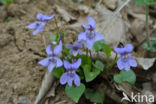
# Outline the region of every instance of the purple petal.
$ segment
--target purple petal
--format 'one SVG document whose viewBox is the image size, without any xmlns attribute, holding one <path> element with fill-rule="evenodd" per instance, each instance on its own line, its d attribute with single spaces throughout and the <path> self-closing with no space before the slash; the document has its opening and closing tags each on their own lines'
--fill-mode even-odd
<svg viewBox="0 0 156 104">
<path fill-rule="evenodd" d="M 67 81 L 69 86 L 72 86 L 72 81 L 74 80 L 73 77 L 68 76 L 68 80 Z"/>
<path fill-rule="evenodd" d="M 64 64 L 64 66 L 67 71 L 71 69 L 71 64 L 67 61 L 65 59 Z"/>
<path fill-rule="evenodd" d="M 76 42 L 76 47 L 81 48 L 82 48 L 82 43 L 80 42 Z"/>
<path fill-rule="evenodd" d="M 48 66 L 50 57 L 46 58 L 38 62 L 38 64 L 42 65 L 43 66 Z"/>
<path fill-rule="evenodd" d="M 79 48 L 82 48 L 84 43 L 84 40 L 77 40 L 76 43 L 77 44 L 81 47 Z"/>
<path fill-rule="evenodd" d="M 93 39 L 87 39 L 85 44 L 88 49 L 91 50 L 93 47 L 95 41 L 94 37 Z"/>
<path fill-rule="evenodd" d="M 86 40 L 86 32 L 81 32 L 78 36 L 78 40 L 81 41 L 82 40 Z"/>
<path fill-rule="evenodd" d="M 67 83 L 68 79 L 68 72 L 66 72 L 61 76 L 60 80 L 60 84 L 61 84 L 63 85 Z"/>
<path fill-rule="evenodd" d="M 48 55 L 52 55 L 52 52 L 51 45 L 49 45 L 46 47 L 46 51 Z"/>
<path fill-rule="evenodd" d="M 72 53 L 75 57 L 76 55 L 77 57 L 78 51 L 72 51 Z"/>
<path fill-rule="evenodd" d="M 120 57 L 117 62 L 117 65 L 120 70 L 124 69 L 124 65 L 125 67 L 124 63 L 125 64 L 122 57 Z"/>
<path fill-rule="evenodd" d="M 130 44 L 125 45 L 125 48 L 124 48 L 126 52 L 127 53 L 131 53 L 133 49 L 133 46 Z"/>
<path fill-rule="evenodd" d="M 127 58 L 129 62 L 130 66 L 135 67 L 137 66 L 137 62 L 136 61 L 133 57 L 127 56 Z"/>
<path fill-rule="evenodd" d="M 36 27 L 40 22 L 36 21 L 38 22 L 35 22 L 27 26 L 26 27 L 26 28 L 31 29 L 35 29 Z"/>
<path fill-rule="evenodd" d="M 88 16 L 87 18 L 88 24 L 89 25 L 94 29 L 96 28 L 96 23 L 95 19 L 91 18 L 93 17 Z"/>
<path fill-rule="evenodd" d="M 58 43 L 56 41 L 52 41 L 52 44 L 55 45 Z"/>
<path fill-rule="evenodd" d="M 47 15 L 46 14 L 43 18 L 44 21 L 48 21 L 52 19 L 54 16 L 54 14 L 53 14 L 49 16 Z"/>
<path fill-rule="evenodd" d="M 62 60 L 60 58 L 56 58 L 57 61 L 56 66 L 57 67 L 61 67 L 63 64 Z"/>
<path fill-rule="evenodd" d="M 126 65 L 124 66 L 126 71 L 130 70 L 130 66 L 128 62 L 124 64 Z"/>
<path fill-rule="evenodd" d="M 54 14 L 53 14 L 49 16 L 50 15 L 45 15 L 41 13 L 40 12 L 37 16 L 37 19 L 41 21 L 47 21 L 51 20 L 54 16 Z"/>
<path fill-rule="evenodd" d="M 89 25 L 85 25 L 85 22 L 83 20 L 82 25 L 83 27 L 88 30 L 89 28 L 90 30 L 90 26 Z"/>
<path fill-rule="evenodd" d="M 82 52 L 79 48 L 78 52 L 81 56 Z"/>
<path fill-rule="evenodd" d="M 57 65 L 53 63 L 50 63 L 48 66 L 49 73 L 50 72 L 52 72 L 53 68 Z"/>
<path fill-rule="evenodd" d="M 128 54 L 132 52 L 133 48 L 134 47 L 130 44 L 126 44 L 128 45 L 125 45 L 125 47 L 121 48 L 114 47 L 114 51 L 119 54 L 121 55 L 126 54 Z"/>
<path fill-rule="evenodd" d="M 81 64 L 81 59 L 80 57 L 77 61 L 72 64 L 72 68 L 75 70 L 79 68 Z"/>
<path fill-rule="evenodd" d="M 121 55 L 125 53 L 125 52 L 124 48 L 120 48 L 114 47 L 114 51 L 119 54 L 121 54 Z"/>
<path fill-rule="evenodd" d="M 96 36 L 95 34 L 95 39 L 96 41 L 103 40 L 104 40 L 104 36 L 101 34 L 97 32 L 95 32 Z"/>
<path fill-rule="evenodd" d="M 74 50 L 72 48 L 69 53 L 71 55 L 72 55 Z"/>
<path fill-rule="evenodd" d="M 59 45 L 54 48 L 54 54 L 57 55 L 61 53 L 62 49 L 62 41 L 60 41 Z"/>
<path fill-rule="evenodd" d="M 42 20 L 42 19 L 44 15 L 42 13 L 38 13 L 36 17 L 38 20 Z"/>
<path fill-rule="evenodd" d="M 73 47 L 73 45 L 71 44 L 66 44 L 66 48 L 69 49 Z"/>
<path fill-rule="evenodd" d="M 79 76 L 75 73 L 75 75 L 74 82 L 76 86 L 80 86 L 80 80 Z"/>
<path fill-rule="evenodd" d="M 33 32 L 33 35 L 35 35 L 39 32 L 43 31 L 44 28 L 46 24 L 45 22 L 40 22 L 36 28 Z"/>
<path fill-rule="evenodd" d="M 130 71 L 130 65 L 131 67 L 129 59 L 131 60 L 131 58 L 128 58 L 131 56 L 124 57 L 126 56 L 121 56 L 118 61 L 117 63 L 118 67 L 120 70 L 124 69 L 128 71 L 129 69 Z"/>
</svg>

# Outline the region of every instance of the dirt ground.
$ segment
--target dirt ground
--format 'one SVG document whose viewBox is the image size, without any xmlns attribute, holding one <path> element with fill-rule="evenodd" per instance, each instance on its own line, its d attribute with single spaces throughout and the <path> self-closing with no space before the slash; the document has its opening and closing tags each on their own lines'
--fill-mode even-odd
<svg viewBox="0 0 156 104">
<path fill-rule="evenodd" d="M 32 33 L 25 28 L 27 25 L 34 21 L 37 13 L 41 13 L 41 12 L 46 14 L 53 13 L 53 9 L 51 7 L 46 1 L 42 0 L 33 1 L 25 0 L 15 0 L 14 3 L 9 6 L 9 15 L 12 16 L 11 21 L 7 22 L 2 22 L 2 18 L 3 19 L 5 15 L 5 11 L 2 11 L 1 17 L 0 28 L 0 82 L 0 104 L 31 104 L 34 102 L 35 98 L 38 93 L 42 80 L 43 77 L 46 70 L 42 67 L 36 63 L 45 56 L 45 54 L 43 42 L 41 39 L 41 35 L 33 36 Z M 52 28 L 46 28 L 45 33 L 46 35 L 53 33 L 54 29 L 51 25 Z M 31 103 L 20 103 L 21 99 L 28 100 L 27 102 L 33 102 Z M 3 13 L 4 12 L 4 15 L 2 15 Z"/>
<path fill-rule="evenodd" d="M 36 14 L 39 13 L 49 14 L 56 13 L 57 21 L 63 21 L 59 23 L 63 23 L 67 25 L 71 24 L 76 27 L 78 24 L 74 25 L 75 21 L 80 21 L 83 19 L 79 17 L 79 15 L 85 16 L 86 15 L 82 9 L 83 12 L 76 13 L 76 10 L 70 10 L 68 11 L 73 13 L 75 18 L 71 17 L 70 16 L 70 20 L 66 19 L 67 18 L 62 18 L 62 14 L 58 11 L 57 11 L 52 7 L 53 3 L 48 0 L 14 0 L 14 3 L 8 6 L 8 11 L 7 13 L 2 4 L 0 7 L 0 104 L 33 104 L 38 93 L 45 73 L 47 69 L 37 64 L 39 60 L 40 60 L 46 57 L 45 48 L 42 39 L 42 33 L 47 37 L 51 34 L 56 34 L 56 29 L 54 20 L 50 21 L 47 25 L 44 31 L 35 36 L 32 35 L 32 31 L 25 29 L 27 25 L 35 21 L 36 21 Z M 135 19 L 130 25 L 125 33 L 129 34 L 124 39 L 124 36 L 120 36 L 119 38 L 123 37 L 123 42 L 128 41 L 130 42 L 134 40 L 133 44 L 136 45 L 140 42 L 141 38 L 143 40 L 140 35 L 138 36 L 133 36 L 139 33 L 144 33 L 144 27 L 140 28 L 136 33 L 134 28 L 132 27 L 136 26 L 134 21 L 139 21 L 142 27 L 143 23 L 142 20 Z M 58 86 L 56 93 L 57 98 L 51 98 L 54 100 L 52 104 L 57 104 L 58 101 L 62 101 L 63 102 L 58 104 L 75 104 L 65 95 L 63 87 Z M 65 40 L 69 43 L 73 41 L 77 34 L 77 30 L 72 30 L 70 25 L 66 31 L 68 35 Z M 139 51 L 143 49 L 138 49 L 139 56 L 145 56 L 145 52 Z M 11 21 L 3 21 L 7 16 L 11 16 Z M 156 20 L 154 18 L 151 24 L 156 24 Z M 130 19 L 125 17 L 125 20 L 122 21 L 127 21 L 126 19 Z M 110 37 L 106 35 L 106 39 Z M 56 2 L 61 5 L 61 2 Z M 47 44 L 50 43 L 47 39 Z M 115 45 L 117 43 L 110 43 Z M 74 19 L 78 17 L 78 20 Z M 80 22 L 78 26 L 82 23 Z M 70 8 L 67 8 L 66 11 Z M 113 41 L 113 37 L 111 41 Z M 78 29 L 80 28 L 75 28 Z M 119 34 L 121 33 L 116 33 Z"/>
</svg>

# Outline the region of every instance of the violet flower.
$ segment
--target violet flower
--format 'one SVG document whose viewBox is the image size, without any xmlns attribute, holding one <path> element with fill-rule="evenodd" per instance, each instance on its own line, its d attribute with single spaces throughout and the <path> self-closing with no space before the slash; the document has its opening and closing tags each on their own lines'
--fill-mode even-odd
<svg viewBox="0 0 156 104">
<path fill-rule="evenodd" d="M 88 25 L 85 25 L 84 21 L 82 24 L 82 26 L 87 30 L 85 32 L 81 32 L 78 36 L 78 40 L 84 40 L 86 47 L 91 50 L 93 46 L 95 41 L 104 40 L 104 36 L 101 34 L 97 32 L 95 32 L 96 25 L 96 21 L 91 17 L 87 17 Z"/>
<path fill-rule="evenodd" d="M 75 55 L 73 56 L 77 56 L 79 53 L 81 56 L 82 53 L 80 49 L 82 48 L 82 44 L 80 42 L 76 42 L 76 43 L 72 45 L 73 44 L 67 44 L 66 47 L 67 49 L 71 49 L 69 53 Z"/>
<path fill-rule="evenodd" d="M 65 60 L 64 62 L 64 66 L 67 71 L 68 72 L 66 72 L 62 75 L 60 79 L 60 83 L 63 85 L 67 83 L 68 83 L 69 86 L 72 86 L 72 82 L 74 81 L 74 83 L 76 86 L 80 86 L 80 79 L 78 75 L 76 73 L 77 68 L 78 69 L 81 64 L 81 59 L 79 58 L 78 60 L 74 60 L 72 63 L 72 64 Z"/>
<path fill-rule="evenodd" d="M 62 41 L 60 41 L 59 45 L 57 45 L 54 49 L 54 50 L 51 49 L 51 45 L 48 45 L 46 49 L 46 51 L 49 56 L 49 57 L 46 58 L 38 62 L 38 64 L 42 65 L 43 66 L 48 66 L 49 73 L 50 71 L 51 73 L 53 69 L 56 65 L 56 69 L 57 67 L 61 67 L 63 64 L 62 60 L 57 56 L 61 53 L 62 49 Z"/>
<path fill-rule="evenodd" d="M 120 56 L 120 57 L 117 62 L 117 65 L 120 70 L 124 69 L 128 71 L 132 65 L 133 68 L 134 67 L 138 66 L 137 65 L 137 62 L 136 61 L 133 57 L 129 56 L 127 56 L 128 54 L 132 52 L 133 48 L 134 47 L 130 44 L 126 44 L 128 45 L 124 45 L 126 46 L 121 48 L 114 47 L 115 52 L 121 55 Z"/>
<path fill-rule="evenodd" d="M 47 22 L 51 20 L 54 16 L 54 14 L 50 15 L 52 16 L 45 15 L 41 13 L 39 13 L 36 18 L 37 18 L 38 21 L 35 22 L 27 26 L 26 28 L 30 29 L 34 29 L 33 34 L 34 35 L 35 35 L 39 32 L 43 31 L 45 26 Z"/>
</svg>

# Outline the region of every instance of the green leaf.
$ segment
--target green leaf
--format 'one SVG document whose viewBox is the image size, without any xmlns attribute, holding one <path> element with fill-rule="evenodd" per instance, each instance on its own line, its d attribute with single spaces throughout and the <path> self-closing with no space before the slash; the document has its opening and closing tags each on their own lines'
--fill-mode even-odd
<svg viewBox="0 0 156 104">
<path fill-rule="evenodd" d="M 80 80 L 84 80 L 85 77 L 84 74 L 83 70 L 80 68 L 77 70 L 76 71 L 78 74 L 80 78 Z"/>
<path fill-rule="evenodd" d="M 70 50 L 71 49 L 64 48 L 63 50 L 63 54 L 64 54 L 68 55 Z"/>
<path fill-rule="evenodd" d="M 134 0 L 136 4 L 137 5 L 141 5 L 148 4 L 149 5 L 156 4 L 156 0 Z"/>
<path fill-rule="evenodd" d="M 150 40 L 152 41 L 156 41 L 156 37 L 154 37 Z"/>
<path fill-rule="evenodd" d="M 103 50 L 105 53 L 108 59 L 111 55 L 111 52 L 112 50 L 110 46 L 105 43 L 103 45 Z"/>
<path fill-rule="evenodd" d="M 81 66 L 85 66 L 87 63 L 87 65 L 91 65 L 92 63 L 91 58 L 89 57 L 86 56 L 88 55 L 81 55 L 81 57 L 82 61 Z"/>
<path fill-rule="evenodd" d="M 117 83 L 126 82 L 124 81 L 128 82 L 132 85 L 134 85 L 136 81 L 136 76 L 134 72 L 132 71 L 134 70 L 127 70 L 129 71 L 123 70 L 119 73 L 121 74 L 118 74 L 114 75 L 114 81 Z"/>
<path fill-rule="evenodd" d="M 5 4 L 5 0 L 0 0 L 0 3 Z"/>
<path fill-rule="evenodd" d="M 49 40 L 52 41 L 56 41 L 56 35 L 50 35 Z"/>
<path fill-rule="evenodd" d="M 143 0 L 134 0 L 136 4 L 137 5 L 141 5 L 145 4 L 145 1 Z"/>
<path fill-rule="evenodd" d="M 52 72 L 52 76 L 53 75 L 58 78 L 60 78 L 64 72 L 64 68 L 57 68 L 55 67 Z"/>
<path fill-rule="evenodd" d="M 103 44 L 106 42 L 103 40 L 99 40 L 101 41 L 96 41 L 93 46 L 93 50 L 98 51 L 102 50 L 103 46 Z"/>
<path fill-rule="evenodd" d="M 5 21 L 8 22 L 13 18 L 11 16 L 7 16 L 9 17 L 5 18 Z"/>
<path fill-rule="evenodd" d="M 11 4 L 13 1 L 14 0 L 5 0 L 6 4 Z"/>
<path fill-rule="evenodd" d="M 58 41 L 60 37 L 60 34 L 58 32 L 56 35 L 56 41 Z"/>
<path fill-rule="evenodd" d="M 96 64 L 93 64 L 95 68 L 101 70 L 99 71 L 103 71 L 104 67 L 104 64 L 100 61 L 98 60 L 94 63 Z"/>
<path fill-rule="evenodd" d="M 105 94 L 104 96 L 104 91 L 102 90 L 95 90 L 87 88 L 85 91 L 85 97 L 91 101 L 91 102 L 98 103 L 103 103 L 104 102 Z"/>
<path fill-rule="evenodd" d="M 91 70 L 91 66 L 86 64 L 87 65 L 83 66 L 83 69 L 85 77 L 86 82 L 89 82 L 93 80 L 100 74 L 100 70 L 95 68 Z"/>
<path fill-rule="evenodd" d="M 147 50 L 156 50 L 156 41 L 154 40 L 155 38 L 153 40 L 149 41 L 150 46 L 149 47 L 147 43 L 146 43 L 142 46 Z"/>
<path fill-rule="evenodd" d="M 103 50 L 105 53 L 108 59 L 111 55 L 111 52 L 112 50 L 110 46 L 106 44 L 104 40 L 99 40 L 101 41 L 96 41 L 93 46 L 93 50 L 98 51 L 96 52 Z"/>
<path fill-rule="evenodd" d="M 145 2 L 149 5 L 151 5 L 156 4 L 156 0 L 145 0 Z"/>
<path fill-rule="evenodd" d="M 85 90 L 85 85 L 81 83 L 80 86 L 76 87 L 73 86 L 71 87 L 67 84 L 65 88 L 66 95 L 71 98 L 71 99 L 77 103 L 84 92 Z"/>
</svg>

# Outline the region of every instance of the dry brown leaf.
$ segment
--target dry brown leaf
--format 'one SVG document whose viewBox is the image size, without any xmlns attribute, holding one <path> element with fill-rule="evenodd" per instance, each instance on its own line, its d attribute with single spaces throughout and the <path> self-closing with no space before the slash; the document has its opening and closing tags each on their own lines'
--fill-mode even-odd
<svg viewBox="0 0 156 104">
<path fill-rule="evenodd" d="M 43 99 L 43 98 L 47 93 L 47 92 L 50 88 L 52 84 L 53 83 L 55 78 L 50 74 L 52 73 L 47 72 L 44 77 L 44 78 L 42 82 L 41 89 L 40 87 L 39 94 L 38 94 L 36 99 L 34 103 L 35 104 L 40 104 L 41 99 Z"/>
<path fill-rule="evenodd" d="M 103 0 L 103 1 L 107 8 L 112 9 L 110 10 L 115 10 L 117 7 L 118 0 Z"/>
<path fill-rule="evenodd" d="M 123 21 L 120 16 L 120 13 L 117 14 L 119 15 L 114 15 L 114 12 L 112 12 L 105 8 L 104 6 L 100 5 L 97 8 L 97 10 L 99 15 L 97 19 L 95 19 L 100 21 L 97 21 L 97 32 L 98 32 L 104 35 L 105 37 L 106 42 L 109 44 L 116 45 L 120 42 L 121 42 L 125 43 L 126 37 L 126 33 L 125 29 L 126 31 L 125 25 Z"/>
<path fill-rule="evenodd" d="M 132 23 L 131 25 L 130 32 L 131 32 L 133 36 L 135 36 L 137 40 L 139 43 L 143 41 L 146 37 L 145 30 L 144 32 L 145 25 L 145 21 L 139 19 L 135 19 Z"/>
<path fill-rule="evenodd" d="M 56 7 L 57 12 L 59 13 L 66 22 L 69 22 L 71 20 L 75 20 L 77 19 L 70 14 L 64 9 L 59 6 L 60 5 L 55 5 Z"/>
<path fill-rule="evenodd" d="M 145 70 L 147 70 L 151 67 L 152 67 L 156 59 L 156 58 L 136 58 L 137 61 L 140 66 Z"/>
</svg>

